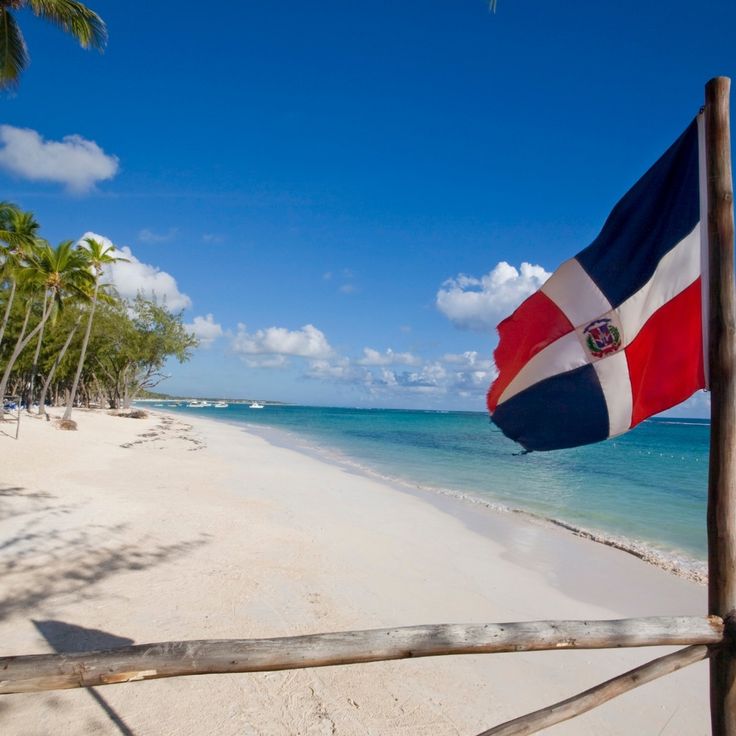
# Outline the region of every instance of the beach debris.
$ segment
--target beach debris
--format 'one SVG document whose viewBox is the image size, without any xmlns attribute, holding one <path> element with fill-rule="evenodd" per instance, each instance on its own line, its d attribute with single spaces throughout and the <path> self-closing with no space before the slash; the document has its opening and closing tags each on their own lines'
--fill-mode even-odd
<svg viewBox="0 0 736 736">
<path fill-rule="evenodd" d="M 130 411 L 122 412 L 118 412 L 114 414 L 115 416 L 122 417 L 138 419 L 144 419 L 148 417 L 147 412 L 139 409 L 135 409 Z"/>
</svg>

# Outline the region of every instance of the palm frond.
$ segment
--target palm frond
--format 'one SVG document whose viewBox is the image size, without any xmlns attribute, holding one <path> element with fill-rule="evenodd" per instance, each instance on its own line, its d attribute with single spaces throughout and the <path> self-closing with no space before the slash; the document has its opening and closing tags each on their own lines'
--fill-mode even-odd
<svg viewBox="0 0 736 736">
<path fill-rule="evenodd" d="M 29 293 L 42 288 L 53 298 L 56 309 L 62 310 L 65 297 L 73 296 L 88 301 L 94 285 L 94 279 L 88 268 L 87 260 L 70 239 L 54 247 L 45 242 L 39 243 L 38 247 L 28 261 L 28 266 L 23 272 L 23 281 L 18 283 Z"/>
<path fill-rule="evenodd" d="M 23 36 L 11 13 L 4 7 L 0 7 L 0 89 L 13 87 L 17 84 L 21 74 L 29 62 L 29 57 Z"/>
<path fill-rule="evenodd" d="M 90 237 L 84 239 L 84 244 L 78 249 L 82 252 L 97 275 L 101 274 L 104 265 L 120 262 L 130 262 L 126 258 L 116 255 L 118 252 L 114 245 L 108 245 Z"/>
<path fill-rule="evenodd" d="M 25 212 L 13 205 L 6 203 L 0 203 L 0 254 L 11 257 L 20 264 L 27 254 L 32 251 L 36 243 L 39 226 L 32 212 Z"/>
<path fill-rule="evenodd" d="M 100 284 L 97 298 L 98 302 L 108 305 L 115 305 L 120 303 L 120 298 L 117 289 L 111 284 Z"/>
<path fill-rule="evenodd" d="M 9 218 L 19 211 L 18 206 L 14 204 L 7 201 L 0 201 L 0 223 L 6 225 L 9 220 Z"/>
<path fill-rule="evenodd" d="M 105 23 L 95 12 L 76 0 L 27 0 L 27 4 L 34 14 L 53 23 L 77 39 L 82 47 L 103 50 L 107 42 L 107 29 Z"/>
</svg>

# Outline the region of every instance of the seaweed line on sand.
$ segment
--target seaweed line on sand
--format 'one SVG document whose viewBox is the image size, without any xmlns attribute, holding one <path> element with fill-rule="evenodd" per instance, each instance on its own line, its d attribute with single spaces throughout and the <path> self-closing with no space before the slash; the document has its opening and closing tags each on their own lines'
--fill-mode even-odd
<svg viewBox="0 0 736 736">
<path fill-rule="evenodd" d="M 141 445 L 152 442 L 163 441 L 172 439 L 190 443 L 195 446 L 187 448 L 190 451 L 198 451 L 206 448 L 206 443 L 201 440 L 188 434 L 193 429 L 192 425 L 174 421 L 164 417 L 153 429 L 137 435 L 138 439 L 121 444 L 120 447 L 125 448 L 130 448 L 136 445 Z M 164 449 L 162 446 L 157 449 Z"/>
</svg>

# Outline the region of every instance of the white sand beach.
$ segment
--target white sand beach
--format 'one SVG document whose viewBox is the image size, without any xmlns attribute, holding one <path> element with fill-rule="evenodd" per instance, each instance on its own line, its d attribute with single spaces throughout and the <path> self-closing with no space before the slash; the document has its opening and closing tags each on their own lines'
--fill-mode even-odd
<svg viewBox="0 0 736 736">
<path fill-rule="evenodd" d="M 138 420 L 79 410 L 77 432 L 63 432 L 40 420 L 24 419 L 19 441 L 0 435 L 3 475 L 0 484 L 0 655 L 51 652 L 77 643 L 87 648 L 183 639 L 264 637 L 418 624 L 705 614 L 706 587 L 676 577 L 627 554 L 528 519 L 405 492 L 291 449 L 275 446 L 242 428 L 198 418 L 157 414 Z M 217 735 L 295 734 L 471 736 L 495 724 L 562 699 L 671 650 L 650 649 L 455 656 L 273 673 L 196 676 L 121 684 L 93 689 L 0 696 L 0 731 L 7 736 L 59 734 Z M 549 734 L 695 736 L 709 734 L 707 664 L 701 663 L 636 690 L 588 714 L 548 730 Z"/>
</svg>

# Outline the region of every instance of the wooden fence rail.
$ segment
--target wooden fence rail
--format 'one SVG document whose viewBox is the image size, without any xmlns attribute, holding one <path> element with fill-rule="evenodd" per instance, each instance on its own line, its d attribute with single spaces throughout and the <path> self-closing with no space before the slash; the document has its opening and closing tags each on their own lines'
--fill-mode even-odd
<svg viewBox="0 0 736 736">
<path fill-rule="evenodd" d="M 706 646 L 692 646 L 654 660 L 563 701 L 499 725 L 480 734 L 477 736 L 527 736 L 587 712 L 624 693 L 689 665 L 707 658 L 712 651 Z"/>
<path fill-rule="evenodd" d="M 7 694 L 95 686 L 186 675 L 254 672 L 363 663 L 430 656 L 548 650 L 654 646 L 659 645 L 716 645 L 723 641 L 723 622 L 719 617 L 655 617 L 600 621 L 546 621 L 507 623 L 433 625 L 320 634 L 267 639 L 182 641 L 138 645 L 101 651 L 1 657 L 0 662 L 0 694 Z"/>
</svg>

